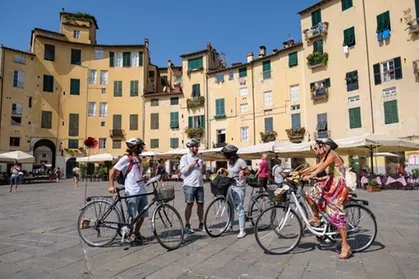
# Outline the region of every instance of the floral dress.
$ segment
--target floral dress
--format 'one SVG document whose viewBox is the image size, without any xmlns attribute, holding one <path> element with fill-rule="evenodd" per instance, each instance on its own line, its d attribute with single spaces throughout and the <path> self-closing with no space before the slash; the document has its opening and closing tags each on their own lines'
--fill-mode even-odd
<svg viewBox="0 0 419 279">
<path fill-rule="evenodd" d="M 346 186 L 344 177 L 345 169 L 342 162 L 342 164 L 334 166 L 329 166 L 333 170 L 328 174 L 333 173 L 333 175 L 329 175 L 329 178 L 324 182 L 317 183 L 314 187 L 307 191 L 306 195 L 314 202 L 316 203 L 319 209 L 323 213 L 325 213 L 330 223 L 340 229 L 346 228 L 346 221 L 344 207 L 348 199 L 348 190 Z"/>
</svg>

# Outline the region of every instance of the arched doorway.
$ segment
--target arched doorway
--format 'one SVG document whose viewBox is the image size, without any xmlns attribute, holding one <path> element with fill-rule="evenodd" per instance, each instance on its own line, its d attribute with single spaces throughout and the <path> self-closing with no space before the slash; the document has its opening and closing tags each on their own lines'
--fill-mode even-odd
<svg viewBox="0 0 419 279">
<path fill-rule="evenodd" d="M 73 172 L 73 168 L 77 165 L 76 158 L 72 157 L 73 158 L 68 159 L 66 163 L 66 178 L 72 178 Z"/>
<path fill-rule="evenodd" d="M 33 156 L 34 154 L 36 164 L 42 164 L 51 165 L 52 169 L 54 169 L 56 164 L 56 147 L 54 143 L 50 140 L 46 139 L 43 139 L 36 142 L 33 149 Z"/>
</svg>

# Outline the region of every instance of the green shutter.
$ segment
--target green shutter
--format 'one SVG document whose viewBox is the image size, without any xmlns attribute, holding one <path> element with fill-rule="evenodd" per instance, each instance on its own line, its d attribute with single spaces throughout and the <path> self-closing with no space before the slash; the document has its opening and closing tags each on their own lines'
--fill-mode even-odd
<svg viewBox="0 0 419 279">
<path fill-rule="evenodd" d="M 200 95 L 200 84 L 193 84 L 192 89 L 192 97 L 199 97 Z"/>
<path fill-rule="evenodd" d="M 319 9 L 317 10 L 312 12 L 311 14 L 312 22 L 312 26 L 315 26 L 322 21 L 321 18 L 321 10 Z"/>
<path fill-rule="evenodd" d="M 200 118 L 200 127 L 205 128 L 205 115 L 201 115 Z"/>
<path fill-rule="evenodd" d="M 379 63 L 375 64 L 373 66 L 374 77 L 374 81 L 375 85 L 381 84 L 381 70 L 380 72 L 381 67 Z"/>
<path fill-rule="evenodd" d="M 397 100 L 393 100 L 391 101 L 384 102 L 384 108 L 385 120 L 385 124 L 399 123 L 398 113 L 398 109 Z"/>
<path fill-rule="evenodd" d="M 194 117 L 190 116 L 188 118 L 188 126 L 189 128 L 193 128 L 193 118 Z"/>
<path fill-rule="evenodd" d="M 53 92 L 54 90 L 54 80 L 53 76 L 45 75 L 43 77 L 43 91 L 48 92 Z"/>
<path fill-rule="evenodd" d="M 220 115 L 225 115 L 225 102 L 224 98 L 222 99 L 220 99 L 220 101 L 219 105 Z"/>
<path fill-rule="evenodd" d="M 343 0 L 341 1 L 342 5 L 342 11 L 344 11 L 352 7 L 353 5 L 353 1 L 351 0 Z"/>
<path fill-rule="evenodd" d="M 70 95 L 80 95 L 80 80 L 78 79 L 71 79 L 70 82 Z"/>
<path fill-rule="evenodd" d="M 110 67 L 114 67 L 114 52 L 109 52 L 109 65 Z"/>
<path fill-rule="evenodd" d="M 131 97 L 138 96 L 138 80 L 134 80 L 130 81 L 130 95 Z"/>
<path fill-rule="evenodd" d="M 129 52 L 123 52 L 123 67 L 130 67 L 131 65 L 131 53 Z"/>
<path fill-rule="evenodd" d="M 328 78 L 324 80 L 324 86 L 327 88 L 331 87 L 331 83 L 330 78 Z"/>
<path fill-rule="evenodd" d="M 352 28 L 345 29 L 344 32 L 344 40 L 343 45 L 346 46 L 352 46 L 356 44 L 355 39 L 355 31 L 354 27 L 350 27 Z"/>
<path fill-rule="evenodd" d="M 122 97 L 122 81 L 114 81 L 114 97 Z"/>
<path fill-rule="evenodd" d="M 350 108 L 349 111 L 349 117 L 350 129 L 361 128 L 362 126 L 361 118 L 361 114 L 360 107 L 355 107 L 357 108 Z"/>
<path fill-rule="evenodd" d="M 390 16 L 390 12 L 388 11 L 385 12 L 377 16 L 377 29 L 376 31 L 377 33 L 382 32 L 386 29 L 392 30 L 391 29 Z"/>
<path fill-rule="evenodd" d="M 143 52 L 139 52 L 139 66 L 142 66 L 143 64 L 143 57 L 144 53 Z"/>
<path fill-rule="evenodd" d="M 216 115 L 219 116 L 225 115 L 225 112 L 224 99 L 217 99 L 216 102 Z"/>
<path fill-rule="evenodd" d="M 313 52 L 319 52 L 317 53 L 323 54 L 323 40 L 321 39 L 319 40 L 317 40 L 313 42 Z"/>
<path fill-rule="evenodd" d="M 247 77 L 247 68 L 245 67 L 241 68 L 239 68 L 239 78 Z"/>
<path fill-rule="evenodd" d="M 415 4 L 416 18 L 417 20 L 419 17 L 419 0 L 415 0 Z"/>
<path fill-rule="evenodd" d="M 295 66 L 298 65 L 298 53 L 296 52 L 292 53 L 290 53 L 289 56 L 289 67 Z"/>
<path fill-rule="evenodd" d="M 178 114 L 180 113 L 176 112 L 171 112 L 170 117 L 170 128 L 173 129 L 179 128 Z"/>
<path fill-rule="evenodd" d="M 402 77 L 402 72 L 401 57 L 397 57 L 395 58 L 394 59 L 395 74 L 395 78 L 396 80 L 398 79 L 402 79 L 403 75 Z"/>
<path fill-rule="evenodd" d="M 264 61 L 262 67 L 263 65 L 263 72 L 270 71 L 271 69 L 271 64 L 269 59 L 268 61 Z"/>
<path fill-rule="evenodd" d="M 191 71 L 203 68 L 203 58 L 201 57 L 197 57 L 199 58 L 193 58 L 188 60 L 188 71 Z"/>
</svg>

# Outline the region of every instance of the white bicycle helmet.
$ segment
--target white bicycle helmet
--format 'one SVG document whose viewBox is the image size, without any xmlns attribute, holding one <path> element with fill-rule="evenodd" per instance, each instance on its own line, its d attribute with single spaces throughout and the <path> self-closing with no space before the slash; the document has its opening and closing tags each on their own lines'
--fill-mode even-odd
<svg viewBox="0 0 419 279">
<path fill-rule="evenodd" d="M 142 147 L 142 149 L 145 145 L 144 141 L 142 139 L 138 138 L 132 138 L 127 140 L 126 139 L 126 144 L 128 149 L 131 150 L 135 149 L 135 147 Z"/>
</svg>

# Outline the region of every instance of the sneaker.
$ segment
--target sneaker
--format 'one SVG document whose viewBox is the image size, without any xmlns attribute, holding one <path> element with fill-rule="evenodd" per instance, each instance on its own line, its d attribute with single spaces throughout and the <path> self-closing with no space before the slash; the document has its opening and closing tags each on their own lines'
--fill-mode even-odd
<svg viewBox="0 0 419 279">
<path fill-rule="evenodd" d="M 240 239 L 245 237 L 246 236 L 246 232 L 241 230 L 237 236 L 237 238 L 239 238 Z"/>
<path fill-rule="evenodd" d="M 199 225 L 199 231 L 207 232 L 206 231 L 204 227 L 204 225 L 205 224 L 201 223 Z"/>
<path fill-rule="evenodd" d="M 191 228 L 190 224 L 186 224 L 185 227 L 185 232 L 189 234 L 193 234 L 194 232 L 195 231 Z"/>
</svg>

